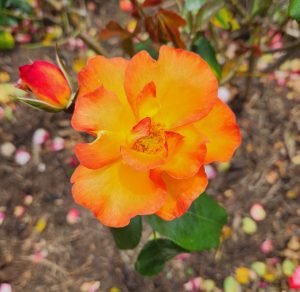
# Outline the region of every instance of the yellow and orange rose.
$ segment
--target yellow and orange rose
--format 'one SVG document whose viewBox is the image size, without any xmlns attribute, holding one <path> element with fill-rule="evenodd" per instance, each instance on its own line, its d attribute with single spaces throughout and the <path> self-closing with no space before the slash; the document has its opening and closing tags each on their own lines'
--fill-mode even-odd
<svg viewBox="0 0 300 292">
<path fill-rule="evenodd" d="M 79 74 L 79 91 L 71 124 L 76 130 L 86 132 L 96 138 L 92 143 L 79 143 L 74 150 L 80 162 L 72 177 L 73 187 L 72 191 L 76 202 L 90 209 L 103 224 L 113 227 L 123 227 L 130 223 L 130 219 L 138 215 L 156 214 L 165 220 L 171 220 L 184 214 L 193 202 L 207 187 L 207 177 L 204 170 L 204 165 L 213 162 L 229 161 L 240 142 L 240 134 L 235 117 L 230 108 L 217 97 L 217 80 L 206 62 L 196 54 L 187 51 L 161 46 L 158 61 L 153 60 L 146 51 L 140 52 L 129 61 L 122 58 L 109 59 L 99 56 L 92 58 Z"/>
</svg>

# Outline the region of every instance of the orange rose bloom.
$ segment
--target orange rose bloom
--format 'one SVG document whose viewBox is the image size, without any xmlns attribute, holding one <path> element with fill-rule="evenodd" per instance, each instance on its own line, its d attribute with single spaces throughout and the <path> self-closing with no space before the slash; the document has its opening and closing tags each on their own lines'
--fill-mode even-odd
<svg viewBox="0 0 300 292">
<path fill-rule="evenodd" d="M 33 93 L 37 99 L 43 101 L 54 108 L 62 109 L 66 108 L 68 104 L 72 94 L 70 86 L 63 73 L 59 68 L 59 67 L 51 63 L 44 61 L 36 61 L 32 64 L 28 65 L 24 65 L 19 68 L 20 74 L 20 80 L 18 86 L 19 88 L 33 92 Z"/>
<path fill-rule="evenodd" d="M 204 170 L 204 165 L 216 161 L 228 161 L 240 143 L 240 133 L 233 112 L 217 96 L 217 80 L 206 62 L 196 54 L 187 51 L 161 46 L 158 62 L 154 60 L 145 51 L 138 53 L 129 61 L 122 58 L 109 59 L 99 56 L 93 57 L 79 74 L 79 92 L 71 124 L 76 130 L 87 132 L 96 138 L 91 144 L 83 143 L 76 145 L 75 151 L 81 165 L 75 170 L 71 180 L 74 185 L 72 191 L 76 202 L 90 209 L 103 224 L 113 227 L 122 227 L 127 225 L 132 217 L 139 215 L 156 214 L 165 220 L 171 220 L 184 214 L 193 202 L 207 187 L 207 177 Z"/>
</svg>

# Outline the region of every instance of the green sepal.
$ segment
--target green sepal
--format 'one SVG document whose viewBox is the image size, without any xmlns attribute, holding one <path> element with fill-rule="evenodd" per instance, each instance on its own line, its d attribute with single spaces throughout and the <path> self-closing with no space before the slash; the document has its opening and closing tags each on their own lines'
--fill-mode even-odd
<svg viewBox="0 0 300 292">
<path fill-rule="evenodd" d="M 32 98 L 18 97 L 17 98 L 19 101 L 24 103 L 28 105 L 33 108 L 40 110 L 46 111 L 49 112 L 53 112 L 53 113 L 62 111 L 64 109 L 56 107 L 43 101 Z"/>
</svg>

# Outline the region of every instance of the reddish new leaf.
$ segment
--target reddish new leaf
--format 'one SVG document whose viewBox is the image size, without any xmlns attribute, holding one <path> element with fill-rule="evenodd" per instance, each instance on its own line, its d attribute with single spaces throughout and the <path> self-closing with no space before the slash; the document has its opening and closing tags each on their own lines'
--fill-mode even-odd
<svg viewBox="0 0 300 292">
<path fill-rule="evenodd" d="M 142 7 L 149 7 L 158 5 L 162 3 L 164 1 L 160 0 L 145 0 L 142 5 Z"/>
<path fill-rule="evenodd" d="M 110 21 L 106 26 L 106 28 L 100 31 L 100 37 L 102 40 L 106 40 L 110 38 L 115 37 L 127 38 L 131 37 L 131 33 L 126 30 L 127 29 L 122 28 L 120 24 L 114 21 Z"/>
<path fill-rule="evenodd" d="M 176 47 L 185 48 L 185 45 L 181 38 L 179 30 L 179 28 L 185 25 L 186 21 L 181 17 L 179 15 L 172 11 L 161 9 L 160 9 L 157 16 L 158 19 L 159 31 L 161 38 L 168 40 L 173 42 Z"/>
</svg>

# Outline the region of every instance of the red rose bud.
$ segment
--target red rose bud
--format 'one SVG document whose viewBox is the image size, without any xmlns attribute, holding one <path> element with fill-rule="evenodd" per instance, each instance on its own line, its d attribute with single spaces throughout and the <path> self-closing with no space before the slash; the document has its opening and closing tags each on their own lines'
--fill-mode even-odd
<svg viewBox="0 0 300 292">
<path fill-rule="evenodd" d="M 18 83 L 17 87 L 26 91 L 35 97 L 35 99 L 29 98 L 20 98 L 20 100 L 34 107 L 50 111 L 60 111 L 68 107 L 72 95 L 72 91 L 69 83 L 67 77 L 58 66 L 45 61 L 35 61 L 33 64 L 21 66 L 19 70 L 20 79 Z"/>
</svg>

